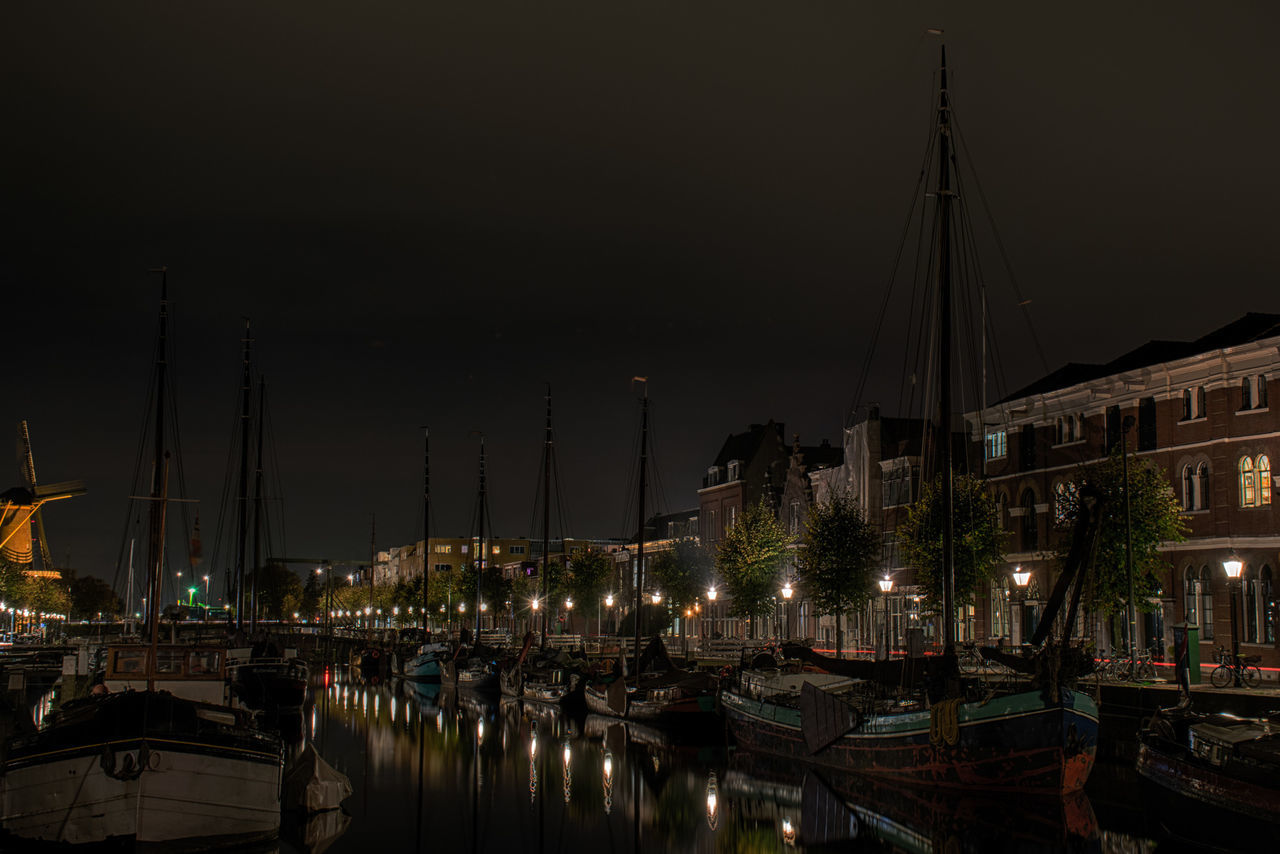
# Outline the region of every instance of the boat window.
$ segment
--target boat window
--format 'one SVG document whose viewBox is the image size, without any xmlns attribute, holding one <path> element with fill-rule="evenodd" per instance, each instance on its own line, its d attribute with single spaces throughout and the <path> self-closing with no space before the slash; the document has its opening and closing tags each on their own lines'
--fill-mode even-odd
<svg viewBox="0 0 1280 854">
<path fill-rule="evenodd" d="M 184 658 L 185 656 L 184 651 L 180 649 L 158 649 L 157 656 L 156 673 L 181 673 L 183 669 Z"/>
<path fill-rule="evenodd" d="M 189 673 L 196 675 L 203 674 L 218 674 L 221 669 L 221 650 L 197 650 L 190 653 L 188 663 Z"/>
<path fill-rule="evenodd" d="M 112 663 L 112 671 L 116 674 L 142 674 L 145 670 L 146 650 L 139 649 L 135 650 L 114 650 L 114 659 Z"/>
</svg>

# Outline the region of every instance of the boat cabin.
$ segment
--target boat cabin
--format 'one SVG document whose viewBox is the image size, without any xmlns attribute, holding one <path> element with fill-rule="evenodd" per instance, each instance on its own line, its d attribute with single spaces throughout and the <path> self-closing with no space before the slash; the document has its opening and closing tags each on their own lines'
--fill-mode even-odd
<svg viewBox="0 0 1280 854">
<path fill-rule="evenodd" d="M 155 690 L 167 691 L 177 696 L 202 702 L 225 705 L 227 701 L 226 650 L 222 648 L 167 645 L 157 646 L 154 664 L 150 661 L 151 647 L 146 644 L 121 644 L 108 646 L 104 684 L 108 691 L 147 690 L 151 681 Z"/>
</svg>

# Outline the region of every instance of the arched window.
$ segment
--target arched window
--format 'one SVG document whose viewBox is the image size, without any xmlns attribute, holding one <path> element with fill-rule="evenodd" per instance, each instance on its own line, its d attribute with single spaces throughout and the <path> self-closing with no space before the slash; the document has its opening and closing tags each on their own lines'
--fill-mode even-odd
<svg viewBox="0 0 1280 854">
<path fill-rule="evenodd" d="M 1199 612 L 1198 605 L 1199 598 L 1198 581 L 1193 567 L 1189 565 L 1184 569 L 1183 578 L 1184 606 L 1184 621 L 1191 625 L 1198 625 L 1199 621 L 1198 616 Z"/>
<path fill-rule="evenodd" d="M 1023 510 L 1021 525 L 1022 550 L 1027 552 L 1038 550 L 1039 546 L 1034 493 L 1030 488 L 1024 491 L 1020 504 Z"/>
<path fill-rule="evenodd" d="M 1186 464 L 1182 470 L 1182 505 L 1184 510 L 1192 510 L 1196 509 L 1194 500 L 1195 494 L 1195 478 L 1191 464 Z"/>
<path fill-rule="evenodd" d="M 1257 643 L 1259 635 L 1258 592 L 1258 575 L 1252 566 L 1246 566 L 1241 587 L 1243 622 L 1243 643 Z"/>
<path fill-rule="evenodd" d="M 1197 467 L 1196 478 L 1196 509 L 1208 509 L 1210 505 L 1209 476 L 1209 464 L 1203 460 Z"/>
<path fill-rule="evenodd" d="M 1214 632 L 1212 584 L 1212 577 L 1209 566 L 1205 565 L 1201 570 L 1199 582 L 1200 594 L 1200 612 L 1202 629 L 1201 640 L 1209 641 L 1214 639 Z"/>
<path fill-rule="evenodd" d="M 997 519 L 998 527 L 1002 530 L 1006 530 L 1006 523 L 1009 498 L 1007 492 L 1001 491 L 997 498 Z"/>
<path fill-rule="evenodd" d="M 1258 484 L 1258 500 L 1259 506 L 1270 505 L 1271 501 L 1271 477 L 1269 459 L 1267 455 L 1263 454 L 1258 456 L 1256 464 Z"/>
<path fill-rule="evenodd" d="M 1270 566 L 1264 565 L 1260 574 L 1260 598 L 1262 606 L 1262 621 L 1263 643 L 1274 644 L 1276 640 L 1276 631 L 1277 605 L 1272 573 Z"/>
<path fill-rule="evenodd" d="M 1238 465 L 1239 469 L 1240 489 L 1240 501 L 1242 507 L 1248 507 L 1255 506 L 1257 495 L 1256 484 L 1253 460 L 1249 456 L 1241 457 Z"/>
</svg>

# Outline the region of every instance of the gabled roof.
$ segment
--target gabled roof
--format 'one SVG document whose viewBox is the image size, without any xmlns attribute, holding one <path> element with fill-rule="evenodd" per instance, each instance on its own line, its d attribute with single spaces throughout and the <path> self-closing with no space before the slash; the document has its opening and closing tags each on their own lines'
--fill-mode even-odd
<svg viewBox="0 0 1280 854">
<path fill-rule="evenodd" d="M 784 434 L 784 425 L 770 421 L 766 424 L 752 424 L 746 433 L 732 434 L 727 437 L 714 463 L 715 467 L 726 467 L 729 461 L 738 460 L 745 463 L 753 458 L 772 430 L 773 437 L 779 441 Z"/>
<path fill-rule="evenodd" d="M 1251 312 L 1236 320 L 1193 341 L 1187 342 L 1163 341 L 1157 340 L 1148 342 L 1106 363 L 1100 364 L 1070 363 L 1004 398 L 998 403 L 1003 403 L 1031 396 L 1048 393 L 1100 378 L 1273 337 L 1280 337 L 1280 314 L 1257 313 Z"/>
</svg>

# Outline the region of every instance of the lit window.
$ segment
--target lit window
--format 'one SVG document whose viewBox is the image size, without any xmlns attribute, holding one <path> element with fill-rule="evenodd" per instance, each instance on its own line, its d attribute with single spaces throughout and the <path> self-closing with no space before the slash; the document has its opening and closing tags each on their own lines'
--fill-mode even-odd
<svg viewBox="0 0 1280 854">
<path fill-rule="evenodd" d="M 1076 485 L 1071 482 L 1060 482 L 1054 487 L 1055 497 L 1055 523 L 1061 525 L 1068 522 L 1075 505 L 1078 491 Z"/>
<path fill-rule="evenodd" d="M 1259 506 L 1270 505 L 1271 501 L 1271 480 L 1269 458 L 1264 454 L 1257 457 L 1258 497 L 1258 502 Z"/>
<path fill-rule="evenodd" d="M 1250 507 L 1255 506 L 1257 499 L 1256 481 L 1253 460 L 1247 456 L 1239 461 L 1241 507 Z"/>
<path fill-rule="evenodd" d="M 492 547 L 492 555 L 499 555 L 501 552 L 501 547 L 496 545 Z"/>
<path fill-rule="evenodd" d="M 1007 435 L 1004 430 L 986 434 L 985 448 L 986 459 L 991 460 L 1005 457 L 1007 454 Z"/>
</svg>

